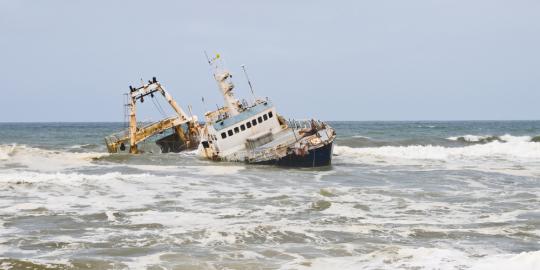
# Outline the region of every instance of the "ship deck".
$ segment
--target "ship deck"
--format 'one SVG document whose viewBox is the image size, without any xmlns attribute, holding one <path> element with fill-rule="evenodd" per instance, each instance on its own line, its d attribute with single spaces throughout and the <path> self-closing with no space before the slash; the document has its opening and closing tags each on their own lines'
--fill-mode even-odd
<svg viewBox="0 0 540 270">
<path fill-rule="evenodd" d="M 298 129 L 287 128 L 274 135 L 274 139 L 270 142 L 266 144 L 260 146 L 255 149 L 258 150 L 263 150 L 265 149 L 276 148 L 283 145 L 287 145 L 294 144 L 298 139 L 302 137 L 299 133 Z"/>
</svg>

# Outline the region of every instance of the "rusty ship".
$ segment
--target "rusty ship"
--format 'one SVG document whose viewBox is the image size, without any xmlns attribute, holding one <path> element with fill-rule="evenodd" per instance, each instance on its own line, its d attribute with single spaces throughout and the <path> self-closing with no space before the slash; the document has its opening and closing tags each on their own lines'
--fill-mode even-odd
<svg viewBox="0 0 540 270">
<path fill-rule="evenodd" d="M 201 128 L 198 152 L 201 157 L 216 160 L 236 161 L 257 164 L 268 164 L 295 167 L 317 167 L 331 165 L 333 148 L 333 142 L 336 136 L 335 130 L 327 124 L 318 120 L 300 121 L 292 120 L 288 121 L 277 112 L 275 107 L 269 99 L 255 99 L 251 104 L 244 100 L 240 102 L 234 95 L 234 86 L 231 73 L 221 67 L 219 55 L 207 61 L 213 68 L 214 76 L 224 101 L 224 106 L 205 114 L 205 123 Z M 249 87 L 252 87 L 246 72 Z"/>
<path fill-rule="evenodd" d="M 161 153 L 178 152 L 196 149 L 199 142 L 199 134 L 200 126 L 197 116 L 189 115 L 177 103 L 154 76 L 148 83 L 144 83 L 139 87 L 129 86 L 129 93 L 126 94 L 126 102 L 128 127 L 124 130 L 105 137 L 105 143 L 109 153 L 128 152 L 126 153 L 136 154 L 140 153 L 139 144 L 146 141 L 151 138 L 161 137 L 154 142 L 160 147 Z M 138 103 L 144 103 L 144 99 L 154 99 L 161 95 L 166 100 L 174 112 L 174 115 L 155 122 L 145 123 L 138 122 L 136 114 Z M 156 106 L 162 111 L 161 105 Z"/>
<path fill-rule="evenodd" d="M 196 149 L 199 157 L 215 161 L 242 162 L 253 164 L 261 164 L 291 167 L 319 167 L 332 165 L 333 143 L 336 136 L 335 130 L 327 123 L 313 119 L 300 121 L 286 119 L 278 113 L 271 100 L 253 97 L 253 101 L 240 100 L 235 97 L 231 73 L 222 67 L 219 54 L 207 61 L 213 67 L 213 75 L 224 101 L 224 105 L 213 111 L 205 112 L 204 123 L 199 123 L 198 118 L 185 112 L 155 78 L 136 88 L 130 86 L 130 92 L 128 93 L 129 127 L 125 130 L 106 137 L 105 142 L 110 153 L 127 152 L 134 154 L 139 153 L 138 144 L 156 135 L 168 131 L 168 135 L 155 140 L 162 152 L 178 152 Z M 138 124 L 136 118 L 136 102 L 143 102 L 145 98 L 154 98 L 154 94 L 161 94 L 173 109 L 176 115 L 145 125 Z M 252 85 L 245 72 L 252 94 Z"/>
</svg>

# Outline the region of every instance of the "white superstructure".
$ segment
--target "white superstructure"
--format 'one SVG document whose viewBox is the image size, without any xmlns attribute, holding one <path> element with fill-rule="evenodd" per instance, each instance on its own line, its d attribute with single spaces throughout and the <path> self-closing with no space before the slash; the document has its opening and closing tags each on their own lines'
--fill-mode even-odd
<svg viewBox="0 0 540 270">
<path fill-rule="evenodd" d="M 247 102 L 241 103 L 233 94 L 234 85 L 231 80 L 231 75 L 228 70 L 221 69 L 216 63 L 214 58 L 214 77 L 224 98 L 225 106 L 215 111 L 209 112 L 205 114 L 206 125 L 203 128 L 201 141 L 203 141 L 199 147 L 199 154 L 205 157 L 215 159 L 241 159 L 244 157 L 240 153 L 253 149 L 272 140 L 273 136 L 287 127 L 283 120 L 280 124 L 275 108 L 270 101 L 258 99 L 252 104 L 248 106 Z"/>
<path fill-rule="evenodd" d="M 225 102 L 225 106 L 205 114 L 206 123 L 200 132 L 200 144 L 198 148 L 199 155 L 212 160 L 243 161 L 250 163 L 306 167 L 326 166 L 331 164 L 332 154 L 332 144 L 335 137 L 335 131 L 326 124 L 318 121 L 312 120 L 301 123 L 295 121 L 291 127 L 276 111 L 275 107 L 269 100 L 257 99 L 250 105 L 246 101 L 240 102 L 233 94 L 234 85 L 231 80 L 231 74 L 226 70 L 219 68 L 215 61 L 219 59 L 219 56 L 208 62 L 214 66 L 214 76 Z"/>
</svg>

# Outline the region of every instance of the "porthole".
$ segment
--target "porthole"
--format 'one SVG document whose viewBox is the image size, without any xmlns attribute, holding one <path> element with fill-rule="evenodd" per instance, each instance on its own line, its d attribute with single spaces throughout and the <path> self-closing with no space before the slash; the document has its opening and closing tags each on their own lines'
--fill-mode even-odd
<svg viewBox="0 0 540 270">
<path fill-rule="evenodd" d="M 251 122 L 247 122 L 246 124 L 247 128 L 251 128 L 252 124 L 251 126 Z"/>
<path fill-rule="evenodd" d="M 228 130 L 228 135 L 231 136 L 233 135 L 233 130 Z"/>
<path fill-rule="evenodd" d="M 236 134 L 240 132 L 239 127 L 235 127 L 234 129 L 234 133 Z"/>
<path fill-rule="evenodd" d="M 221 135 L 222 139 L 225 139 L 227 136 L 225 132 L 222 132 Z"/>
<path fill-rule="evenodd" d="M 262 123 L 263 119 L 262 121 L 262 117 L 258 117 L 258 123 Z"/>
<path fill-rule="evenodd" d="M 265 121 L 268 120 L 268 116 L 265 114 L 264 113 L 263 118 Z"/>
<path fill-rule="evenodd" d="M 245 131 L 246 129 L 245 125 L 243 123 L 240 127 L 241 131 Z"/>
<path fill-rule="evenodd" d="M 252 120 L 252 125 L 255 126 L 257 125 L 257 120 L 255 119 Z"/>
<path fill-rule="evenodd" d="M 271 118 L 273 117 L 273 114 L 271 110 L 268 114 L 268 117 Z"/>
</svg>

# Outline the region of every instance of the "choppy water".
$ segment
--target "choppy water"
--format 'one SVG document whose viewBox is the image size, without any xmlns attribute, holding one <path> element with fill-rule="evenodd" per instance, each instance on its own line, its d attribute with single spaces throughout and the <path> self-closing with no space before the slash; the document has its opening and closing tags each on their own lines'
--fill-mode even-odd
<svg viewBox="0 0 540 270">
<path fill-rule="evenodd" d="M 101 137 L 121 128 L 121 124 L 100 123 L 52 124 L 0 124 L 0 269 L 191 269 L 540 269 L 540 141 L 540 122 L 333 122 L 338 134 L 333 167 L 321 169 L 289 169 L 199 160 L 194 153 L 173 154 L 107 155 Z"/>
</svg>

